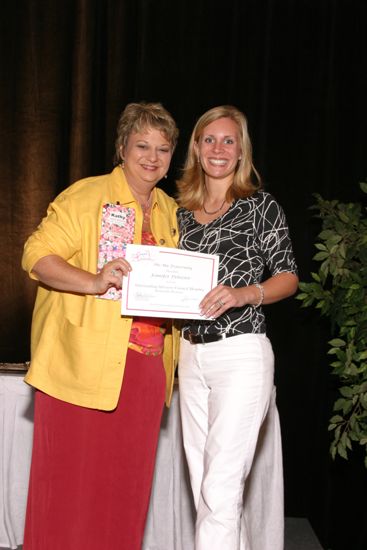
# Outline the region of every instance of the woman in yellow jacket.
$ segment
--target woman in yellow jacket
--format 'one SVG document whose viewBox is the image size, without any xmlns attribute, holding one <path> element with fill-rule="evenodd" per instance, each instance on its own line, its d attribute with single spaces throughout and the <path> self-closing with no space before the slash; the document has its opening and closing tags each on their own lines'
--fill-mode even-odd
<svg viewBox="0 0 367 550">
<path fill-rule="evenodd" d="M 160 422 L 164 401 L 169 404 L 173 385 L 177 338 L 171 322 L 161 319 L 122 317 L 120 313 L 119 288 L 131 265 L 122 257 L 126 242 L 173 247 L 177 246 L 176 203 L 155 185 L 167 174 L 179 132 L 170 114 L 158 103 L 132 103 L 125 108 L 118 122 L 116 145 L 116 166 L 110 174 L 83 179 L 70 186 L 50 204 L 47 215 L 25 244 L 22 266 L 39 283 L 32 324 L 31 365 L 25 380 L 36 388 L 34 441 L 23 550 L 68 550 L 80 548 L 100 549 L 140 550 L 149 500 Z"/>
</svg>

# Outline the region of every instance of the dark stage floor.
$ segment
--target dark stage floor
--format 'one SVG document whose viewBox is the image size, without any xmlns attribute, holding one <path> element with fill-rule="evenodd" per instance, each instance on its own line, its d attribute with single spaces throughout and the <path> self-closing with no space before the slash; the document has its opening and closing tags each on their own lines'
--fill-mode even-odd
<svg viewBox="0 0 367 550">
<path fill-rule="evenodd" d="M 285 518 L 285 545 L 284 550 L 323 550 L 310 524 L 306 518 Z"/>
</svg>

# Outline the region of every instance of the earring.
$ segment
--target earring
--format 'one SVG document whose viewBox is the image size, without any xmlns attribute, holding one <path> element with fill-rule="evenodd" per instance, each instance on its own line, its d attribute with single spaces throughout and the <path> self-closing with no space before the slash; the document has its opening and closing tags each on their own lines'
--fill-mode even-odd
<svg viewBox="0 0 367 550">
<path fill-rule="evenodd" d="M 168 177 L 166 173 L 164 177 L 166 180 Z"/>
<path fill-rule="evenodd" d="M 124 168 L 125 164 L 125 162 L 123 158 L 121 158 L 121 160 L 120 165 L 122 169 Z"/>
</svg>

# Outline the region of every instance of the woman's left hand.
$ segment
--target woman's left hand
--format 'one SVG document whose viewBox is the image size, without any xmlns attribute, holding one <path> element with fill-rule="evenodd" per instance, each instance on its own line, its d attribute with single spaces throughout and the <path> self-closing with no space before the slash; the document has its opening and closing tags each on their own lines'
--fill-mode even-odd
<svg viewBox="0 0 367 550">
<path fill-rule="evenodd" d="M 230 308 L 237 307 L 242 307 L 246 305 L 251 305 L 258 307 L 260 303 L 265 305 L 277 302 L 292 295 L 297 291 L 298 285 L 298 277 L 295 273 L 289 272 L 283 272 L 273 276 L 261 283 L 262 291 L 254 284 L 247 286 L 235 288 L 223 285 L 219 285 L 206 294 L 199 307 L 202 315 L 208 318 L 217 318 Z"/>
<path fill-rule="evenodd" d="M 230 308 L 243 306 L 247 303 L 244 299 L 244 288 L 234 288 L 222 285 L 219 285 L 206 294 L 199 306 L 201 313 L 204 317 L 211 318 L 216 318 L 221 315 Z"/>
</svg>

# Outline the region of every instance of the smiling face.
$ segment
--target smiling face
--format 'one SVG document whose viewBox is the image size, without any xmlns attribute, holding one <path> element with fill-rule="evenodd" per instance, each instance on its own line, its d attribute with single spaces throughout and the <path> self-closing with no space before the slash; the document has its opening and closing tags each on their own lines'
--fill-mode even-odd
<svg viewBox="0 0 367 550">
<path fill-rule="evenodd" d="M 196 154 L 200 160 L 201 165 L 207 177 L 213 179 L 225 179 L 232 182 L 238 162 L 241 157 L 241 151 L 238 127 L 235 121 L 228 117 L 222 117 L 212 122 L 205 127 L 197 143 L 194 145 Z"/>
<path fill-rule="evenodd" d="M 145 131 L 131 133 L 129 137 L 125 148 L 120 150 L 124 163 L 124 172 L 129 184 L 151 188 L 167 174 L 172 156 L 172 149 L 171 145 L 164 135 L 158 130 L 154 128 L 146 128 Z"/>
</svg>

